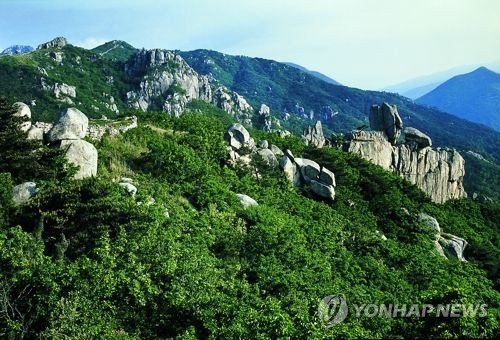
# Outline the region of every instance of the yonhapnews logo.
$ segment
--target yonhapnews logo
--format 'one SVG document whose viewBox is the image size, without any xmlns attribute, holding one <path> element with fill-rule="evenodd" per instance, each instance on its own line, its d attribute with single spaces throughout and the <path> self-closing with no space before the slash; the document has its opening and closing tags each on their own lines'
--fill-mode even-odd
<svg viewBox="0 0 500 340">
<path fill-rule="evenodd" d="M 421 318 L 426 317 L 449 318 L 458 318 L 462 317 L 466 318 L 487 317 L 487 304 L 404 304 L 352 304 L 348 306 L 346 298 L 344 294 L 325 296 L 319 303 L 318 308 L 317 315 L 327 328 L 331 327 L 343 322 L 346 318 L 351 308 L 352 317 L 399 317 L 414 317 Z"/>
</svg>

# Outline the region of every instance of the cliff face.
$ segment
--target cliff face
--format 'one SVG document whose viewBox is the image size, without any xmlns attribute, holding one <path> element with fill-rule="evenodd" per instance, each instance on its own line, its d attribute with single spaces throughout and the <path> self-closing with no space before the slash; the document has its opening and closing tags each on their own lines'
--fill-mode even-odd
<svg viewBox="0 0 500 340">
<path fill-rule="evenodd" d="M 467 197 L 463 184 L 465 172 L 465 162 L 461 155 L 454 149 L 442 148 L 435 149 L 430 147 L 432 143 L 430 138 L 416 129 L 408 128 L 403 131 L 405 135 L 403 144 L 396 144 L 396 140 L 391 143 L 386 131 L 390 131 L 391 139 L 401 133 L 402 126 L 399 122 L 396 107 L 387 105 L 395 116 L 393 120 L 388 118 L 384 121 L 395 121 L 393 127 L 383 123 L 384 131 L 353 131 L 347 136 L 344 150 L 355 153 L 372 162 L 396 173 L 410 182 L 416 185 L 427 194 L 434 202 L 443 203 L 450 199 Z M 380 109 L 376 108 L 370 115 L 371 128 L 375 129 L 382 124 L 372 124 L 378 119 L 373 115 L 379 115 Z"/>
<path fill-rule="evenodd" d="M 193 99 L 199 99 L 211 103 L 242 120 L 246 119 L 252 108 L 243 97 L 232 91 L 211 81 L 209 76 L 200 75 L 189 66 L 180 55 L 174 52 L 159 49 L 147 50 L 143 49 L 127 62 L 125 71 L 129 76 L 139 80 L 134 90 L 127 92 L 127 99 L 130 107 L 146 111 L 154 105 L 161 106 L 153 108 L 178 116 L 184 111 L 188 102 Z"/>
</svg>

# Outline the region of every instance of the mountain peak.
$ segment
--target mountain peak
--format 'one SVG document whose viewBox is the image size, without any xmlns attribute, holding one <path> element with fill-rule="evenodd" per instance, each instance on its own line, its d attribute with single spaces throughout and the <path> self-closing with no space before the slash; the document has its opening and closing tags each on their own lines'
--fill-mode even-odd
<svg viewBox="0 0 500 340">
<path fill-rule="evenodd" d="M 94 48 L 91 51 L 95 52 L 107 59 L 120 61 L 125 62 L 134 54 L 138 51 L 138 49 L 126 42 L 121 40 L 112 40 Z"/>
<path fill-rule="evenodd" d="M 57 37 L 52 40 L 48 42 L 40 44 L 37 48 L 37 50 L 44 49 L 57 48 L 61 48 L 67 45 L 68 43 L 66 38 L 62 37 Z"/>
<path fill-rule="evenodd" d="M 495 72 L 491 70 L 484 66 L 482 66 L 471 72 L 471 74 L 496 74 Z"/>
<path fill-rule="evenodd" d="M 29 53 L 33 51 L 34 49 L 33 47 L 26 45 L 14 45 L 7 48 L 0 53 L 0 55 L 17 55 Z"/>
</svg>

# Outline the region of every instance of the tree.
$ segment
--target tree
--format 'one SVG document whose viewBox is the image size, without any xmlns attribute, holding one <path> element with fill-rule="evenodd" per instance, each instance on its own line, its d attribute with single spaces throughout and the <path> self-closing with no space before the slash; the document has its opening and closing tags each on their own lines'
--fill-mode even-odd
<svg viewBox="0 0 500 340">
<path fill-rule="evenodd" d="M 62 149 L 51 149 L 41 146 L 38 141 L 27 139 L 27 133 L 21 130 L 20 125 L 26 118 L 14 116 L 15 110 L 4 97 L 0 97 L 0 173 L 5 172 L 10 173 L 14 182 L 31 181 L 38 179 L 63 178 L 68 174 L 65 165 L 65 161 Z"/>
</svg>

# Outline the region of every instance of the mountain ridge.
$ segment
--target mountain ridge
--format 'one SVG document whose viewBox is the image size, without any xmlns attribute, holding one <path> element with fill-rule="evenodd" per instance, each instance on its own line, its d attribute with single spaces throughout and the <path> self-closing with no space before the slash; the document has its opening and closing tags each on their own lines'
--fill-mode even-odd
<svg viewBox="0 0 500 340">
<path fill-rule="evenodd" d="M 480 67 L 469 73 L 455 76 L 437 87 L 432 91 L 416 100 L 417 103 L 432 106 L 455 115 L 461 118 L 488 126 L 500 132 L 500 74 L 493 71 L 485 67 Z"/>
</svg>

